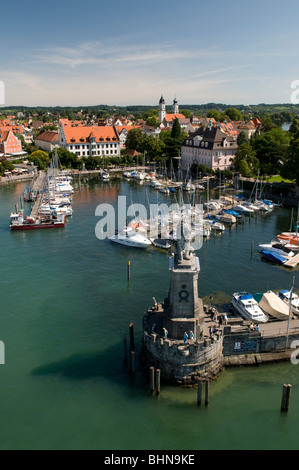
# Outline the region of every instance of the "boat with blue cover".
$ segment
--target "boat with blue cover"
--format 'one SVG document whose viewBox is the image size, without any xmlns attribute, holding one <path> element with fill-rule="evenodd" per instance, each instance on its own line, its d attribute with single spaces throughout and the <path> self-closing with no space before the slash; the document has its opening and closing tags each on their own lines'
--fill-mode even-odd
<svg viewBox="0 0 299 470">
<path fill-rule="evenodd" d="M 263 257 L 271 261 L 279 264 L 283 264 L 287 262 L 289 258 L 281 255 L 275 252 L 266 250 L 261 250 L 261 253 Z"/>
</svg>

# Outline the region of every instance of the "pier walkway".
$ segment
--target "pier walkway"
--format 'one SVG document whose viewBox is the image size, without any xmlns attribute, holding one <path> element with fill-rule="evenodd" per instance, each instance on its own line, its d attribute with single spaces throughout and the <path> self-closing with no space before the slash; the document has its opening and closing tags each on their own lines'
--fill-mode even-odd
<svg viewBox="0 0 299 470">
<path fill-rule="evenodd" d="M 33 206 L 31 212 L 30 216 L 36 219 L 38 215 L 39 211 L 39 207 L 41 202 L 41 194 L 38 194 L 35 201 Z"/>
<path fill-rule="evenodd" d="M 46 176 L 44 172 L 40 171 L 37 177 L 32 183 L 31 190 L 32 192 L 37 194 L 43 189 L 45 181 Z"/>
<path fill-rule="evenodd" d="M 295 268 L 299 263 L 299 254 L 296 255 L 291 258 L 286 262 L 282 265 L 286 267 Z"/>
<path fill-rule="evenodd" d="M 289 321 L 289 332 L 288 330 L 288 320 L 276 320 L 270 321 L 264 324 L 259 324 L 259 332 L 263 338 L 272 337 L 286 337 L 288 332 L 289 336 L 294 335 L 299 335 L 299 318 L 295 317 Z M 231 317 L 228 312 L 227 315 L 228 319 L 226 324 L 222 323 L 223 326 L 231 326 L 232 332 L 239 333 L 248 333 L 250 330 L 250 321 L 243 320 L 241 317 Z M 217 313 L 217 321 L 214 320 L 212 315 L 206 314 L 204 323 L 203 328 L 204 336 L 209 336 L 210 327 L 215 325 L 216 329 L 221 328 L 219 320 L 220 315 L 221 317 L 225 313 Z"/>
</svg>

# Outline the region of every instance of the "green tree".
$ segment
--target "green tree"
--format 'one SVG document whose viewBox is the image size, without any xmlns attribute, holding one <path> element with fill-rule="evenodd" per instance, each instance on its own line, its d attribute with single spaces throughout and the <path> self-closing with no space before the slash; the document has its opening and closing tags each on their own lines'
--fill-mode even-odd
<svg viewBox="0 0 299 470">
<path fill-rule="evenodd" d="M 241 166 L 244 170 L 244 160 L 247 166 L 246 169 L 246 176 L 251 176 L 257 174 L 259 167 L 259 160 L 257 159 L 255 150 L 252 148 L 251 143 L 248 141 L 239 146 L 234 160 L 234 169 L 244 175 L 241 170 Z"/>
<path fill-rule="evenodd" d="M 251 174 L 250 169 L 246 160 L 244 159 L 240 161 L 239 172 L 242 176 L 247 177 L 251 176 Z"/>
<path fill-rule="evenodd" d="M 180 126 L 178 118 L 174 118 L 176 119 L 174 120 L 171 132 L 171 138 L 174 139 L 181 139 L 182 132 L 181 130 L 181 126 Z"/>
<path fill-rule="evenodd" d="M 251 140 L 251 144 L 256 153 L 256 156 L 260 163 L 261 174 L 270 175 L 279 174 L 283 164 L 287 158 L 289 149 L 290 138 L 288 132 L 282 130 L 282 129 L 278 127 L 272 129 L 269 131 L 255 137 Z"/>
<path fill-rule="evenodd" d="M 239 146 L 248 141 L 248 139 L 244 131 L 240 131 L 239 136 L 238 134 L 237 142 Z"/>
<path fill-rule="evenodd" d="M 286 161 L 281 170 L 281 176 L 284 176 L 283 177 L 291 180 L 296 179 L 296 184 L 299 185 L 299 136 L 298 136 L 292 140 L 289 149 Z"/>
<path fill-rule="evenodd" d="M 50 158 L 48 153 L 44 151 L 40 150 L 34 150 L 36 151 L 32 152 L 29 158 L 29 160 L 33 162 L 40 170 L 45 170 L 49 164 L 50 162 Z"/>
<path fill-rule="evenodd" d="M 50 155 L 51 159 L 53 155 L 57 152 L 58 159 L 61 166 L 68 169 L 73 168 L 71 169 L 76 169 L 80 168 L 80 163 L 78 157 L 73 153 L 63 148 L 57 148 L 50 153 Z"/>
<path fill-rule="evenodd" d="M 131 150 L 142 151 L 143 146 L 144 134 L 141 129 L 137 128 L 135 129 L 131 129 L 128 133 L 126 140 L 126 148 Z"/>
<path fill-rule="evenodd" d="M 225 110 L 225 114 L 233 121 L 241 121 L 243 118 L 242 113 L 235 108 L 229 107 L 231 108 L 229 108 Z"/>
<path fill-rule="evenodd" d="M 0 160 L 0 175 L 3 176 L 5 171 L 12 171 L 14 169 L 14 165 L 9 161 L 5 159 L 1 159 L 3 160 Z"/>
</svg>

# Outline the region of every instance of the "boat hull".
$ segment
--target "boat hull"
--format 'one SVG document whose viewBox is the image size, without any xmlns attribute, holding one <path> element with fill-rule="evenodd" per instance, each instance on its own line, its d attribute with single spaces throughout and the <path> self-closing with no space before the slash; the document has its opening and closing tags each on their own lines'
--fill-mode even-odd
<svg viewBox="0 0 299 470">
<path fill-rule="evenodd" d="M 60 223 L 44 224 L 28 224 L 12 225 L 10 226 L 11 230 L 27 230 L 42 229 L 59 228 L 63 228 L 65 225 L 65 223 L 59 222 Z"/>
<path fill-rule="evenodd" d="M 149 245 L 150 247 L 151 243 L 147 244 L 140 242 L 140 243 L 138 242 L 124 239 L 114 238 L 113 237 L 109 239 L 111 242 L 120 244 L 124 246 L 141 249 L 146 249 Z"/>
</svg>

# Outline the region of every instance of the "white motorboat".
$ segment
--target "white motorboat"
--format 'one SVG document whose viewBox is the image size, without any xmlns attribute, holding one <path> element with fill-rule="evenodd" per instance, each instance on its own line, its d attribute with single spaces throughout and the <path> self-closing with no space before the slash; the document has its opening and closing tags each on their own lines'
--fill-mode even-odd
<svg viewBox="0 0 299 470">
<path fill-rule="evenodd" d="M 123 172 L 123 176 L 127 178 L 132 178 L 134 175 L 133 176 L 132 172 L 128 171 L 124 171 L 126 172 Z"/>
<path fill-rule="evenodd" d="M 157 248 L 165 250 L 169 250 L 171 248 L 172 244 L 170 240 L 165 238 L 158 238 L 154 239 L 150 239 L 151 243 Z"/>
<path fill-rule="evenodd" d="M 273 241 L 269 244 L 260 244 L 259 246 L 261 250 L 266 250 L 268 251 L 277 253 L 282 256 L 293 257 L 294 253 L 285 243 Z"/>
<path fill-rule="evenodd" d="M 213 201 L 209 201 L 211 202 L 204 203 L 205 208 L 208 210 L 221 210 L 221 205 L 218 203 Z"/>
<path fill-rule="evenodd" d="M 146 177 L 145 173 L 136 171 L 134 177 L 135 179 L 140 181 L 145 179 L 145 175 Z"/>
<path fill-rule="evenodd" d="M 139 233 L 138 233 L 130 227 L 127 227 L 122 230 L 111 237 L 110 236 L 110 241 L 121 244 L 126 246 L 138 248 L 142 248 L 144 249 L 151 245 L 151 241 L 150 240 Z"/>
<path fill-rule="evenodd" d="M 234 205 L 233 210 L 239 213 L 245 214 L 246 215 L 253 214 L 254 212 L 254 210 L 242 204 L 239 204 L 235 206 Z"/>
<path fill-rule="evenodd" d="M 224 213 L 216 216 L 219 221 L 229 225 L 235 224 L 237 220 L 236 216 L 233 215 L 229 213 Z"/>
<path fill-rule="evenodd" d="M 63 205 L 54 205 L 47 203 L 43 203 L 40 207 L 39 211 L 40 215 L 44 215 L 59 214 L 63 214 L 66 216 L 71 216 L 73 213 L 71 206 Z"/>
<path fill-rule="evenodd" d="M 298 295 L 294 292 L 292 294 L 291 306 L 292 312 L 298 315 L 299 313 L 299 299 Z M 279 290 L 278 296 L 288 305 L 290 305 L 290 299 L 291 291 L 289 290 L 281 290 L 280 292 Z"/>
<path fill-rule="evenodd" d="M 194 191 L 195 187 L 191 182 L 185 182 L 187 183 L 183 183 L 182 186 L 182 190 L 187 192 L 192 191 Z"/>
<path fill-rule="evenodd" d="M 246 320 L 251 321 L 255 323 L 266 323 L 269 319 L 268 315 L 259 307 L 258 302 L 254 299 L 253 295 L 246 292 L 239 293 L 234 293 L 232 297 L 232 302 L 231 300 L 232 305 L 239 314 Z"/>
<path fill-rule="evenodd" d="M 244 207 L 251 209 L 255 212 L 261 211 L 262 209 L 260 205 L 257 205 L 249 201 L 242 201 L 242 206 L 246 206 Z"/>
<path fill-rule="evenodd" d="M 257 200 L 257 198 L 254 202 L 254 205 L 259 208 L 260 211 L 267 212 L 271 211 L 271 209 L 270 205 L 261 200 Z"/>
<path fill-rule="evenodd" d="M 162 188 L 162 184 L 157 180 L 153 179 L 154 180 L 151 180 L 149 184 L 152 188 L 157 189 L 158 189 Z"/>
<path fill-rule="evenodd" d="M 101 179 L 105 181 L 108 181 L 110 177 L 108 172 L 104 171 L 103 170 L 100 174 Z"/>
<path fill-rule="evenodd" d="M 221 232 L 225 231 L 225 225 L 215 219 L 211 218 L 207 218 L 209 219 L 204 219 L 204 223 L 211 228 L 212 231 L 216 231 Z"/>
<path fill-rule="evenodd" d="M 169 194 L 170 192 L 169 188 L 166 186 L 167 187 L 162 187 L 158 190 L 162 193 L 165 194 Z"/>
</svg>

